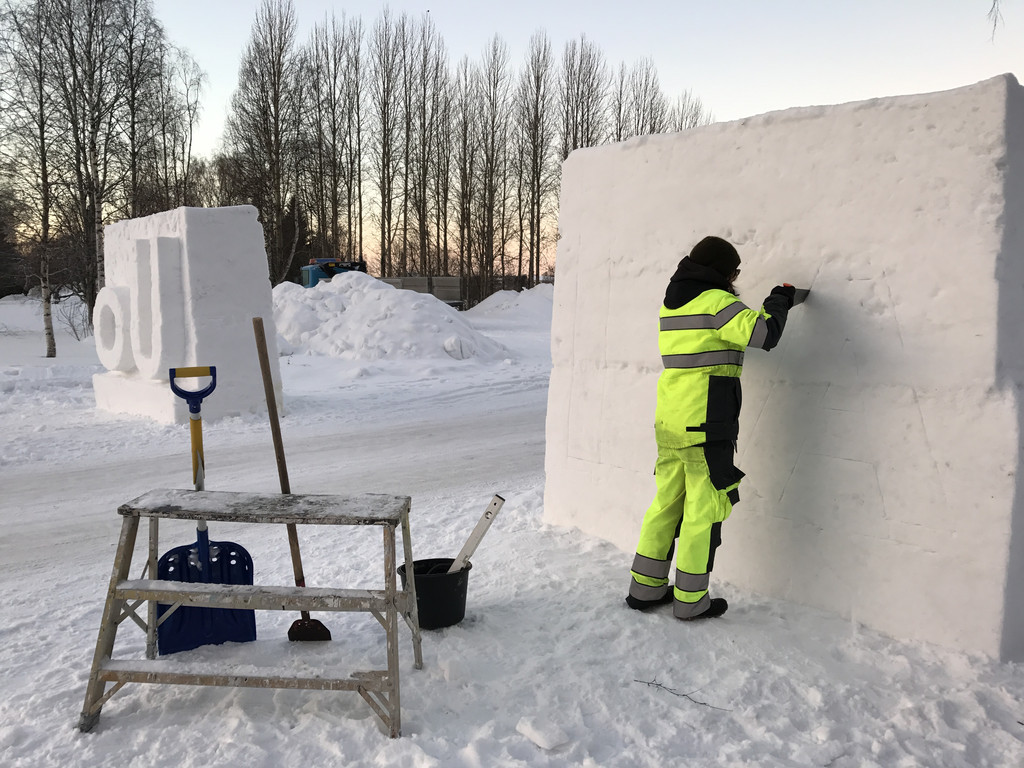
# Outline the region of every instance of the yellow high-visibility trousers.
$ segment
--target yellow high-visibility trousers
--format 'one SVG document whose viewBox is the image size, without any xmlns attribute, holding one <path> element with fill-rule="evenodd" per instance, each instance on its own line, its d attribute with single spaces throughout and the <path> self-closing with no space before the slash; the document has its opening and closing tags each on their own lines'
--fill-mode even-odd
<svg viewBox="0 0 1024 768">
<path fill-rule="evenodd" d="M 655 472 L 657 489 L 655 497 L 644 517 L 631 574 L 630 595 L 640 600 L 657 601 L 665 598 L 669 585 L 670 559 L 674 540 L 678 537 L 675 554 L 674 613 L 680 618 L 687 618 L 704 612 L 709 607 L 708 587 L 714 552 L 720 542 L 720 524 L 729 517 L 737 493 L 738 481 L 718 489 L 711 477 L 732 479 L 743 475 L 731 465 L 731 444 L 727 444 L 728 470 L 720 467 L 709 468 L 708 455 L 717 463 L 724 455 L 719 445 L 713 450 L 705 450 L 705 445 L 677 449 L 659 445 Z"/>
</svg>

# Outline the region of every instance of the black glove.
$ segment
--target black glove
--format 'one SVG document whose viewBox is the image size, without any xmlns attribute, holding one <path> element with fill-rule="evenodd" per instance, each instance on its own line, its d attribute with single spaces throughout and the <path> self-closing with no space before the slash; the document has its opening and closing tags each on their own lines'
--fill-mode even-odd
<svg viewBox="0 0 1024 768">
<path fill-rule="evenodd" d="M 784 297 L 787 303 L 787 309 L 791 308 L 794 304 L 796 290 L 795 286 L 789 285 L 778 285 L 771 290 L 770 294 Z"/>
</svg>

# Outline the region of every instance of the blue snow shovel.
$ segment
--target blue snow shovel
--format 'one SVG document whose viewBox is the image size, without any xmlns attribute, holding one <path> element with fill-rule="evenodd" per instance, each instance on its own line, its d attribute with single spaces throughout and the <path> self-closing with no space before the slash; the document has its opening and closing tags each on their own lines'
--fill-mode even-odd
<svg viewBox="0 0 1024 768">
<path fill-rule="evenodd" d="M 230 642 L 247 642 L 256 640 L 255 611 L 204 607 L 179 607 L 175 609 L 165 604 L 158 604 L 158 651 L 163 655 L 189 650 L 202 646 Z M 253 565 L 251 557 L 246 550 L 234 542 L 210 541 L 206 521 L 201 519 L 197 525 L 197 542 L 169 550 L 158 561 L 158 579 L 182 582 L 253 585 Z M 200 412 L 202 400 L 214 391 L 216 384 L 216 367 L 170 368 L 170 385 L 173 393 L 187 401 L 189 409 L 193 475 L 195 490 L 204 491 L 205 479 L 202 436 L 202 422 Z M 197 391 L 184 390 L 175 383 L 175 378 L 211 377 L 210 385 Z"/>
</svg>

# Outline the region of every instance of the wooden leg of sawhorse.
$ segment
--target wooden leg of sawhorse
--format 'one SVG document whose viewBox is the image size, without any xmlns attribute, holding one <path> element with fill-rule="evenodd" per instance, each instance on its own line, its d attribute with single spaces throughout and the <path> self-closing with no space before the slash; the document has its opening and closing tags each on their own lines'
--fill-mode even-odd
<svg viewBox="0 0 1024 768">
<path fill-rule="evenodd" d="M 386 600 L 385 619 L 386 641 L 390 691 L 388 697 L 388 707 L 390 718 L 390 737 L 395 738 L 401 735 L 400 693 L 399 670 L 397 591 L 396 539 L 394 526 L 384 526 L 385 592 Z"/>
<path fill-rule="evenodd" d="M 411 605 L 400 613 L 398 607 L 396 533 L 394 526 L 388 525 L 383 528 L 384 545 L 385 595 L 385 612 L 372 611 L 385 630 L 387 659 L 387 684 L 381 692 L 359 688 L 358 692 L 388 727 L 390 737 L 395 738 L 401 735 L 400 689 L 398 637 L 399 615 L 406 620 L 412 630 L 416 669 L 422 668 L 421 638 L 418 621 L 418 613 L 415 596 L 415 581 L 409 532 L 408 515 L 404 514 L 402 518 L 404 551 L 406 559 L 406 584 Z"/>
<path fill-rule="evenodd" d="M 411 630 L 413 643 L 416 669 L 422 669 L 423 665 L 421 643 L 421 634 L 418 616 L 418 607 L 417 601 L 410 528 L 408 511 L 401 516 L 403 546 L 406 568 L 406 586 L 410 596 L 410 609 L 402 615 Z"/>
<path fill-rule="evenodd" d="M 130 515 L 124 517 L 101 621 L 83 708 L 78 726 L 81 732 L 89 732 L 98 721 L 103 703 L 120 687 L 119 683 L 108 693 L 104 692 L 105 682 L 100 679 L 100 673 L 103 662 L 111 657 L 117 630 L 123 607 L 126 601 L 115 599 L 114 595 L 117 583 L 128 578 L 139 524 L 139 517 Z"/>
<path fill-rule="evenodd" d="M 146 658 L 152 660 L 157 658 L 157 601 L 148 600 L 146 636 Z M 149 544 L 147 574 L 149 579 L 154 580 L 158 579 L 158 533 L 159 519 L 151 516 L 148 523 L 149 529 Z"/>
</svg>

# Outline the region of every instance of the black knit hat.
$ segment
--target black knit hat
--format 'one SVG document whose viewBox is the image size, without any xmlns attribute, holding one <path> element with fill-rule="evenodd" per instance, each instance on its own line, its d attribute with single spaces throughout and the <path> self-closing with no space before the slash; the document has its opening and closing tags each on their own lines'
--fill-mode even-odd
<svg viewBox="0 0 1024 768">
<path fill-rule="evenodd" d="M 697 243 L 690 252 L 689 257 L 694 263 L 712 268 L 726 279 L 731 279 L 740 264 L 740 257 L 734 246 L 724 239 L 713 236 L 707 236 Z"/>
</svg>

